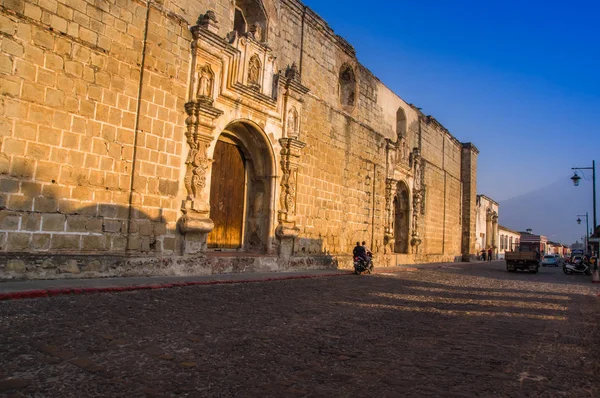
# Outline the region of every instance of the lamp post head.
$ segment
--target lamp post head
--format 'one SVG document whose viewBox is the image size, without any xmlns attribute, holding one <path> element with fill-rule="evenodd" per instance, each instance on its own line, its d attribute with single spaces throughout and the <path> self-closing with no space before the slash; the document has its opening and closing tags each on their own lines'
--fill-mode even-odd
<svg viewBox="0 0 600 398">
<path fill-rule="evenodd" d="M 574 186 L 578 186 L 581 179 L 581 177 L 575 172 L 573 176 L 570 178 L 573 182 Z"/>
<path fill-rule="evenodd" d="M 582 220 L 579 218 L 576 220 L 578 224 L 582 224 L 581 223 Z"/>
</svg>

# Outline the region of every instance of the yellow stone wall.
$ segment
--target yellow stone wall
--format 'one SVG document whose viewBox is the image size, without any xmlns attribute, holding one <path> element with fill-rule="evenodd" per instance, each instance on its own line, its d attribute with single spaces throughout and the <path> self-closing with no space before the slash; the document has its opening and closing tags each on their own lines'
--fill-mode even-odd
<svg viewBox="0 0 600 398">
<path fill-rule="evenodd" d="M 218 22 L 218 35 L 223 38 L 233 29 L 234 2 L 227 0 L 174 1 L 98 0 L 4 0 L 0 9 L 0 205 L 0 251 L 97 253 L 130 251 L 142 253 L 180 254 L 183 237 L 176 226 L 186 194 L 183 182 L 187 152 L 185 103 L 189 100 L 192 36 L 189 29 L 200 15 L 212 9 Z M 386 178 L 391 176 L 412 188 L 415 179 L 410 169 L 390 168 L 386 144 L 397 140 L 396 115 L 400 107 L 406 115 L 408 151 L 418 147 L 424 160 L 425 212 L 418 217 L 422 242 L 418 254 L 453 259 L 465 251 L 464 238 L 473 234 L 463 212 L 476 189 L 476 160 L 470 158 L 466 169 L 464 146 L 438 123 L 401 99 L 359 63 L 350 45 L 335 34 L 321 18 L 296 0 L 263 0 L 263 8 L 268 17 L 267 43 L 275 57 L 276 73 L 296 63 L 302 85 L 309 89 L 302 102 L 299 139 L 307 144 L 301 153 L 296 193 L 298 237 L 294 244 L 294 255 L 349 253 L 356 240 L 364 240 L 378 252 L 383 252 L 386 211 Z M 218 121 L 219 129 L 242 116 L 263 127 L 276 155 L 277 173 L 280 177 L 278 140 L 283 137 L 284 118 L 257 107 L 249 108 L 218 97 L 215 106 L 224 112 Z M 354 69 L 358 94 L 353 109 L 343 108 L 339 99 L 339 73 L 345 63 Z"/>
<path fill-rule="evenodd" d="M 132 249 L 174 251 L 174 224 L 178 216 L 176 196 L 180 178 L 182 143 L 183 104 L 187 88 L 190 36 L 186 24 L 140 2 L 132 1 L 3 1 L 0 23 L 2 30 L 0 58 L 2 152 L 0 157 L 3 186 L 1 198 L 6 209 L 1 211 L 2 247 L 3 251 L 33 250 L 106 251 L 123 251 L 128 243 Z M 146 23 L 149 31 L 145 56 L 143 46 Z M 127 239 L 128 218 L 132 218 L 131 233 Z M 128 206 L 130 199 L 135 207 L 130 216 Z M 140 85 L 142 61 L 146 65 Z M 130 197 L 132 171 L 134 194 Z"/>
</svg>

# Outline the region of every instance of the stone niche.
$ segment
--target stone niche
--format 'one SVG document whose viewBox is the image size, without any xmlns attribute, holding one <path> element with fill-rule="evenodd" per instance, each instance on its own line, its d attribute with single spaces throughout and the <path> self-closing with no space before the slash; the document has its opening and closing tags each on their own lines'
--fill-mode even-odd
<svg viewBox="0 0 600 398">
<path fill-rule="evenodd" d="M 234 31 L 228 36 L 231 45 L 239 51 L 239 62 L 235 63 L 231 65 L 233 74 L 231 82 L 235 86 L 240 85 L 251 89 L 259 93 L 271 98 L 275 96 L 273 80 L 276 73 L 275 57 L 272 55 L 272 51 L 265 43 L 258 41 L 252 33 L 241 35 Z"/>
</svg>

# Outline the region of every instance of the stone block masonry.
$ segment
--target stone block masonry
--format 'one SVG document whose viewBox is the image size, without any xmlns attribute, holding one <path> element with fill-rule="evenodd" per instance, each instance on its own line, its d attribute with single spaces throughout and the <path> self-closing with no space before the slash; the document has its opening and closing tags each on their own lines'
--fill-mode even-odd
<svg viewBox="0 0 600 398">
<path fill-rule="evenodd" d="M 48 277 L 118 275 L 139 266 L 139 273 L 181 273 L 181 260 L 193 256 L 196 271 L 247 270 L 251 268 L 212 266 L 205 256 L 215 250 L 228 251 L 231 265 L 239 258 L 258 258 L 257 265 L 279 269 L 310 264 L 345 267 L 351 263 L 348 255 L 356 241 L 366 241 L 382 263 L 454 260 L 474 251 L 474 206 L 476 187 L 476 147 L 458 142 L 441 124 L 395 94 L 359 63 L 351 44 L 335 34 L 323 19 L 297 0 L 183 0 L 80 0 L 3 0 L 0 6 L 0 251 L 0 277 Z M 236 159 L 219 157 L 215 151 L 218 142 L 236 146 L 244 178 L 238 192 L 221 193 L 218 182 L 220 166 Z"/>
</svg>

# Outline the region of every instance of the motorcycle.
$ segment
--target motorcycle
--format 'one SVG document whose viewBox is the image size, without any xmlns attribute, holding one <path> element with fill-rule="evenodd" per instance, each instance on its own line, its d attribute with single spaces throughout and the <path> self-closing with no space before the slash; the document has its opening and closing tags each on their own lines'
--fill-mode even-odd
<svg viewBox="0 0 600 398">
<path fill-rule="evenodd" d="M 566 274 L 582 274 L 591 275 L 592 273 L 591 268 L 591 264 L 587 261 L 574 261 L 571 263 L 564 262 L 563 267 L 563 272 Z"/>
<path fill-rule="evenodd" d="M 367 253 L 369 260 L 368 262 L 364 260 L 357 256 L 354 256 L 354 271 L 356 275 L 359 275 L 365 272 L 369 274 L 373 273 L 374 268 L 372 260 L 372 256 L 371 253 Z"/>
</svg>

